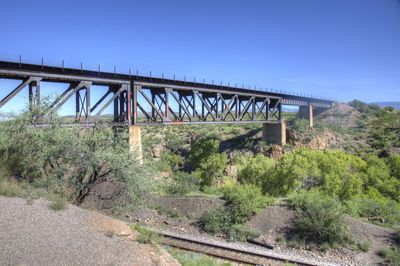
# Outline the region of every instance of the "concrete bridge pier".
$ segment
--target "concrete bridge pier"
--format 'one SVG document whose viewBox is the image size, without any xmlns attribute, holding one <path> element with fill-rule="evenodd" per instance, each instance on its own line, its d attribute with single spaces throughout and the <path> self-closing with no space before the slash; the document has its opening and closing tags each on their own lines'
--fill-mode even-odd
<svg viewBox="0 0 400 266">
<path fill-rule="evenodd" d="M 308 106 L 300 106 L 299 109 L 298 117 L 302 119 L 308 119 L 309 121 L 309 126 L 312 127 L 314 126 L 314 121 L 313 107 L 310 103 Z"/>
<path fill-rule="evenodd" d="M 135 160 L 141 165 L 143 164 L 142 146 L 141 137 L 141 130 L 140 126 L 132 125 L 134 126 L 129 126 L 129 146 L 130 152 Z"/>
<path fill-rule="evenodd" d="M 286 144 L 286 125 L 284 121 L 283 120 L 276 123 L 264 123 L 263 125 L 262 136 L 262 140 L 267 142 L 271 144 L 275 144 L 282 145 Z"/>
</svg>

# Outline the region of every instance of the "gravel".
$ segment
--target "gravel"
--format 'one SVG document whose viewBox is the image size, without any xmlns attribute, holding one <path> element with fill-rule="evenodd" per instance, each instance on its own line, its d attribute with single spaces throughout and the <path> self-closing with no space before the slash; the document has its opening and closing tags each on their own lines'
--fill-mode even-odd
<svg viewBox="0 0 400 266">
<path fill-rule="evenodd" d="M 96 230 L 89 221 L 93 219 L 92 212 L 85 210 L 73 205 L 68 205 L 67 209 L 60 211 L 54 211 L 49 208 L 49 202 L 42 200 L 37 200 L 29 205 L 26 200 L 17 198 L 8 198 L 0 196 L 0 265 L 177 265 L 176 261 L 163 251 L 148 245 L 141 244 L 107 233 Z"/>
</svg>

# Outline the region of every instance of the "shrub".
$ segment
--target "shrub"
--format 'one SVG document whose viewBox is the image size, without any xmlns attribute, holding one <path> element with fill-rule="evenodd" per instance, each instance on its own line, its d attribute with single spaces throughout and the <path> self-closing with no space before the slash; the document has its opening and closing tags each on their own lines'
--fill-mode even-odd
<svg viewBox="0 0 400 266">
<path fill-rule="evenodd" d="M 372 243 L 368 241 L 365 241 L 357 243 L 357 245 L 358 249 L 364 252 L 368 252 L 370 250 Z"/>
<path fill-rule="evenodd" d="M 205 211 L 201 217 L 199 222 L 202 229 L 207 232 L 213 234 L 218 234 L 227 232 L 227 231 L 233 223 L 233 218 L 232 214 L 229 209 L 228 209 L 224 207 L 220 207 L 218 208 L 217 208 Z"/>
<path fill-rule="evenodd" d="M 195 175 L 200 179 L 200 183 L 202 187 L 207 186 L 211 186 L 216 178 L 223 176 L 223 172 L 227 163 L 227 158 L 226 154 L 219 154 L 219 141 L 212 139 L 200 139 L 192 141 L 189 159 L 190 164 L 192 169 L 196 170 Z"/>
<path fill-rule="evenodd" d="M 174 195 L 180 195 L 182 196 L 187 194 L 197 189 L 198 187 L 198 179 L 194 176 L 191 174 L 184 172 L 179 171 L 172 174 L 172 182 L 167 187 L 167 192 Z"/>
<path fill-rule="evenodd" d="M 138 224 L 135 224 L 131 227 L 139 233 L 137 237 L 137 241 L 140 243 L 147 244 L 152 244 L 154 245 L 159 243 L 160 239 L 160 238 L 159 234 L 155 232 L 143 227 Z"/>
<path fill-rule="evenodd" d="M 345 202 L 346 212 L 354 216 L 363 217 L 367 218 L 371 221 L 390 224 L 395 224 L 400 222 L 400 204 L 393 200 L 386 198 L 375 189 L 370 187 L 366 192 L 367 193 L 358 196 L 350 200 Z"/>
<path fill-rule="evenodd" d="M 254 157 L 246 158 L 245 162 L 239 168 L 238 177 L 238 181 L 244 184 L 253 184 L 257 186 L 262 187 L 266 184 L 269 188 L 273 182 L 273 178 L 270 177 L 274 175 L 275 160 L 262 155 L 258 155 Z"/>
<path fill-rule="evenodd" d="M 260 231 L 257 230 L 243 225 L 238 224 L 234 224 L 229 228 L 228 235 L 228 240 L 233 241 L 242 241 L 244 242 L 249 239 L 253 239 L 259 236 L 260 235 Z"/>
<path fill-rule="evenodd" d="M 303 191 L 291 196 L 289 200 L 290 205 L 295 209 L 294 232 L 303 239 L 310 242 L 321 244 L 326 243 L 330 245 L 342 244 L 348 240 L 348 230 L 343 218 L 343 208 L 340 203 L 336 198 L 333 198 L 318 190 L 313 189 L 309 191 Z"/>
<path fill-rule="evenodd" d="M 198 139 L 200 140 L 195 140 L 191 142 L 190 150 L 189 161 L 193 169 L 197 169 L 202 161 L 206 158 L 212 154 L 215 154 L 219 152 L 219 141 L 218 141 L 214 139 Z"/>
<path fill-rule="evenodd" d="M 226 154 L 220 154 L 217 153 L 209 155 L 206 159 L 205 157 L 200 163 L 197 169 L 199 173 L 200 181 L 201 186 L 209 186 L 213 185 L 213 181 L 217 178 L 223 176 L 223 172 L 227 163 L 227 158 Z"/>
<path fill-rule="evenodd" d="M 166 148 L 172 151 L 172 152 L 176 152 L 181 148 L 185 141 L 185 138 L 183 138 L 177 134 L 175 133 L 171 133 L 166 136 Z"/>
<path fill-rule="evenodd" d="M 20 186 L 15 182 L 9 181 L 4 179 L 0 179 L 0 194 L 1 196 L 12 197 L 20 197 L 23 193 L 23 192 Z"/>
<path fill-rule="evenodd" d="M 400 248 L 398 247 L 390 248 L 386 247 L 384 248 L 383 248 L 378 251 L 378 255 L 385 259 L 385 260 L 388 264 L 389 265 L 397 266 L 400 265 Z"/>
<path fill-rule="evenodd" d="M 67 205 L 67 201 L 65 197 L 57 196 L 51 200 L 50 204 L 50 208 L 55 211 L 59 211 L 65 209 L 65 208 Z"/>
<path fill-rule="evenodd" d="M 375 188 L 382 194 L 396 200 L 400 200 L 400 180 L 390 176 L 391 172 L 389 168 L 383 159 L 381 159 L 374 155 L 370 155 L 365 158 L 368 165 L 366 172 L 367 180 L 365 183 L 365 187 L 371 187 Z"/>
<path fill-rule="evenodd" d="M 180 155 L 170 152 L 163 152 L 161 155 L 161 163 L 163 170 L 174 171 L 176 171 L 182 168 L 183 164 L 184 163 L 182 158 Z"/>
<path fill-rule="evenodd" d="M 394 155 L 392 155 L 387 159 L 387 163 L 389 167 L 391 176 L 400 180 L 400 155 L 398 154 Z"/>
<path fill-rule="evenodd" d="M 237 184 L 230 187 L 226 187 L 223 192 L 224 193 L 223 197 L 227 202 L 228 205 L 232 212 L 233 218 L 235 223 L 242 223 L 246 221 L 249 217 L 259 212 L 263 208 L 273 203 L 274 199 L 267 197 L 262 194 L 261 188 L 251 184 L 241 185 Z"/>
<path fill-rule="evenodd" d="M 154 208 L 158 213 L 162 215 L 163 214 L 169 217 L 174 218 L 179 218 L 181 215 L 181 213 L 179 209 L 173 208 L 169 208 L 162 205 L 151 205 L 153 206 L 148 206 Z"/>
<path fill-rule="evenodd" d="M 361 193 L 364 176 L 361 172 L 366 168 L 366 163 L 360 158 L 356 156 L 347 154 L 341 151 L 315 151 L 304 149 L 300 149 L 292 153 L 286 154 L 282 157 L 278 170 L 276 181 L 274 185 L 274 190 L 268 192 L 274 194 L 284 194 L 288 192 L 315 187 L 319 187 L 331 195 L 335 195 L 342 199 L 347 199 L 354 195 Z"/>
<path fill-rule="evenodd" d="M 138 183 L 143 187 L 143 179 L 138 173 L 138 167 L 126 144 L 127 132 L 120 132 L 118 137 L 115 137 L 115 133 L 112 128 L 98 123 L 93 127 L 84 129 L 75 127 L 71 128 L 61 126 L 60 122 L 56 117 L 48 120 L 49 126 L 41 128 L 32 127 L 32 113 L 26 113 L 0 123 L 0 164 L 6 174 L 20 180 L 31 182 L 36 186 L 53 191 L 55 183 L 60 196 L 66 191 L 72 192 L 70 196 L 72 200 L 79 202 L 86 196 L 93 185 L 107 178 L 127 181 L 131 184 Z M 134 194 L 138 195 L 138 191 L 136 186 Z"/>
</svg>

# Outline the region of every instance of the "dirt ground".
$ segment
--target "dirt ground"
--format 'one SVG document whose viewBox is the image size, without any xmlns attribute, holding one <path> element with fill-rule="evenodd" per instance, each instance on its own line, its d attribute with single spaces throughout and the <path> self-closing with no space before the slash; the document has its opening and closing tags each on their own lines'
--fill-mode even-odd
<svg viewBox="0 0 400 266">
<path fill-rule="evenodd" d="M 390 245 L 392 236 L 395 232 L 395 230 L 361 221 L 347 216 L 346 218 L 352 238 L 357 243 L 367 241 L 371 242 L 371 249 L 365 253 L 360 251 L 345 247 L 338 249 L 334 249 L 323 252 L 317 251 L 312 251 L 314 255 L 326 258 L 332 258 L 348 265 L 379 265 L 383 260 L 377 255 L 377 251 L 381 248 Z M 267 208 L 247 222 L 247 225 L 259 229 L 262 233 L 259 238 L 262 241 L 266 243 L 275 245 L 279 248 L 288 248 L 286 244 L 280 243 L 277 240 L 288 232 L 293 224 L 294 212 L 285 206 L 272 206 Z M 301 249 L 296 249 L 300 253 L 310 253 L 311 251 Z"/>
<path fill-rule="evenodd" d="M 122 222 L 92 211 L 85 210 L 70 204 L 65 210 L 57 211 L 51 210 L 48 201 L 38 200 L 28 204 L 25 199 L 0 197 L 0 265 L 158 265 L 178 265 L 180 264 L 163 249 L 144 244 L 140 244 L 134 241 L 136 235 L 126 223 Z"/>
<path fill-rule="evenodd" d="M 285 253 L 299 256 L 303 258 L 315 258 L 324 259 L 342 265 L 375 265 L 379 264 L 383 261 L 376 253 L 380 248 L 391 244 L 391 237 L 395 230 L 368 223 L 348 217 L 346 218 L 355 243 L 365 241 L 369 241 L 372 243 L 370 251 L 365 253 L 350 247 L 348 248 L 333 249 L 323 252 L 321 251 L 293 248 L 283 242 L 277 241 L 290 229 L 293 222 L 294 212 L 283 205 L 269 207 L 265 209 L 248 221 L 247 225 L 260 230 L 262 233 L 257 240 L 265 243 L 274 245 L 276 250 Z M 152 199 L 155 204 L 163 206 L 164 209 L 177 209 L 180 213 L 180 217 L 172 217 L 150 208 L 145 207 L 141 208 L 135 213 L 120 213 L 119 217 L 135 222 L 139 222 L 154 227 L 178 232 L 204 236 L 208 235 L 200 230 L 196 225 L 197 219 L 206 209 L 213 208 L 224 204 L 224 201 L 219 199 L 195 197 L 190 198 L 180 197 L 168 197 L 152 196 L 148 199 Z"/>
</svg>

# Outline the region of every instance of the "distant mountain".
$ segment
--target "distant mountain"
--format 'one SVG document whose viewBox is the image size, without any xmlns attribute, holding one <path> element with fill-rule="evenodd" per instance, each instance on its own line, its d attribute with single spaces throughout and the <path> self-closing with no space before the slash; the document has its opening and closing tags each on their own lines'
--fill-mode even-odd
<svg viewBox="0 0 400 266">
<path fill-rule="evenodd" d="M 400 101 L 395 101 L 391 102 L 387 101 L 389 102 L 374 102 L 371 104 L 375 104 L 382 108 L 389 106 L 396 108 L 394 109 L 399 109 L 400 111 Z"/>
</svg>

